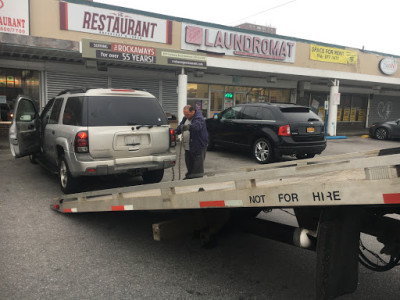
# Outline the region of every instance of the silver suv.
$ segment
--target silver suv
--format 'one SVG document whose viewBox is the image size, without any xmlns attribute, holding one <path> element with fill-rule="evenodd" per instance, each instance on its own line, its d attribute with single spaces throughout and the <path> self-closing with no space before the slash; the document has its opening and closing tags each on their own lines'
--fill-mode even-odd
<svg viewBox="0 0 400 300">
<path fill-rule="evenodd" d="M 13 156 L 17 158 L 30 155 L 31 161 L 39 163 L 48 169 L 59 175 L 61 190 L 65 193 L 77 192 L 78 187 L 78 176 L 94 176 L 127 173 L 131 173 L 142 176 L 144 183 L 156 183 L 162 180 L 164 173 L 164 169 L 174 167 L 176 159 L 174 131 L 169 128 L 166 116 L 157 99 L 148 92 L 135 90 L 109 89 L 75 89 L 61 92 L 58 96 L 50 100 L 39 116 L 32 101 L 26 97 L 21 96 L 16 101 L 14 117 L 9 133 L 10 148 Z"/>
</svg>

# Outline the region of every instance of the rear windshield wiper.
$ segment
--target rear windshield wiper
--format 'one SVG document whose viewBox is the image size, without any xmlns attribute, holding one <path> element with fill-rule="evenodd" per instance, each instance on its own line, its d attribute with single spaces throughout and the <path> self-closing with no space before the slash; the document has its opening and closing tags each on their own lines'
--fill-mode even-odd
<svg viewBox="0 0 400 300">
<path fill-rule="evenodd" d="M 131 121 L 126 124 L 128 125 L 138 125 L 138 123 Z"/>
<path fill-rule="evenodd" d="M 312 121 L 319 121 L 319 119 L 313 118 L 309 118 L 308 120 L 309 122 Z"/>
<path fill-rule="evenodd" d="M 140 125 L 135 128 L 138 130 L 143 127 L 146 127 L 151 128 L 155 126 L 153 125 Z"/>
</svg>

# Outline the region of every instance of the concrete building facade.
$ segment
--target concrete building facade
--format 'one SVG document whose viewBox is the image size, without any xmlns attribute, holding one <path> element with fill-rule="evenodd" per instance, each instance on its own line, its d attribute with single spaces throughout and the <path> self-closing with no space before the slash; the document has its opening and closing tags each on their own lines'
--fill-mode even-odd
<svg viewBox="0 0 400 300">
<path fill-rule="evenodd" d="M 288 102 L 309 106 L 324 119 L 326 106 L 330 111 L 328 128 L 332 136 L 349 129 L 366 129 L 374 122 L 400 118 L 400 73 L 398 69 L 398 56 L 279 35 L 180 18 L 80 0 L 3 0 L 0 11 L 0 103 L 9 105 L 12 110 L 13 100 L 19 94 L 24 94 L 34 99 L 39 109 L 60 91 L 79 86 L 146 89 L 158 98 L 166 112 L 181 116 L 181 107 L 187 103 L 192 104 L 203 111 L 204 117 L 209 117 L 231 106 L 242 103 L 261 102 Z M 10 120 L 2 120 L 3 128 Z"/>
</svg>

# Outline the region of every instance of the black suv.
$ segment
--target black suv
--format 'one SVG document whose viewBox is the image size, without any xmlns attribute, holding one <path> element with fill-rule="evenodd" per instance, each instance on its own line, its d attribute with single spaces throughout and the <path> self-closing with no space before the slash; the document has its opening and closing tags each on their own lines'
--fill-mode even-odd
<svg viewBox="0 0 400 300">
<path fill-rule="evenodd" d="M 217 145 L 231 148 L 240 148 L 250 150 L 256 161 L 263 164 L 267 163 L 279 158 L 283 155 L 296 155 L 297 158 L 311 158 L 320 153 L 326 148 L 326 141 L 324 131 L 324 122 L 308 107 L 291 104 L 255 103 L 257 104 L 245 104 L 232 107 L 225 110 L 213 118 L 205 120 L 209 134 L 209 142 L 208 149 L 211 150 Z"/>
</svg>

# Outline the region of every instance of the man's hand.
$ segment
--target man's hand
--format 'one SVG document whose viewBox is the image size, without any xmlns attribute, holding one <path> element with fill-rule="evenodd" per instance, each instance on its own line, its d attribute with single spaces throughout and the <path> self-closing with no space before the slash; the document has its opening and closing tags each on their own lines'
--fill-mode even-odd
<svg viewBox="0 0 400 300">
<path fill-rule="evenodd" d="M 181 130 L 182 132 L 187 131 L 189 130 L 190 126 L 190 125 L 185 124 L 181 126 Z"/>
</svg>

